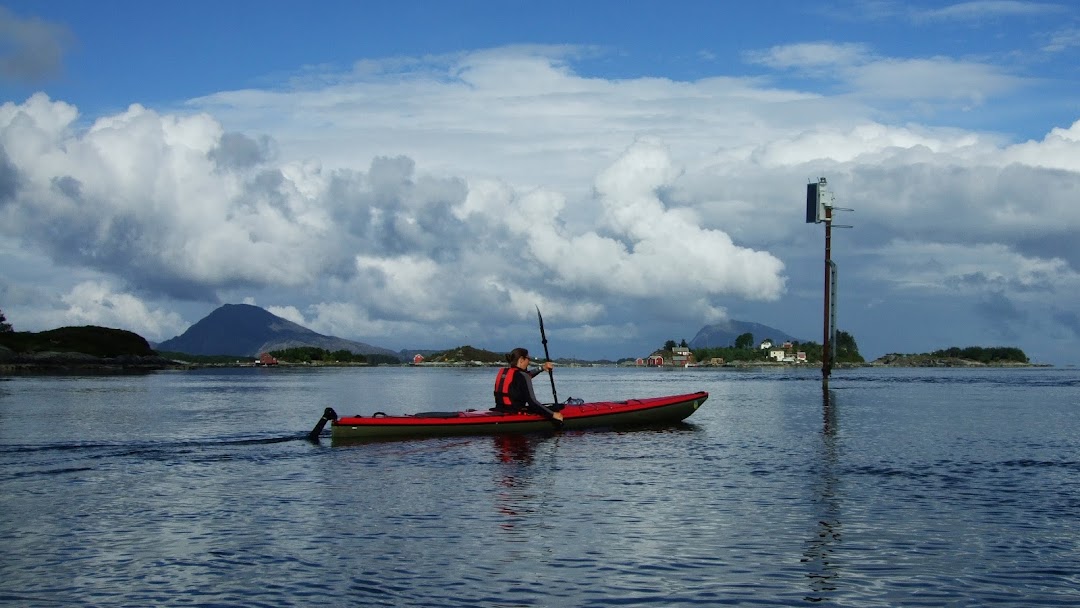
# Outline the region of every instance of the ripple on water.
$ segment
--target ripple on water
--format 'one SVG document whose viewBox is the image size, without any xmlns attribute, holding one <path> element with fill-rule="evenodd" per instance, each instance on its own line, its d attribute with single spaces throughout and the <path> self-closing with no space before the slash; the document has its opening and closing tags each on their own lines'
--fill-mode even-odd
<svg viewBox="0 0 1080 608">
<path fill-rule="evenodd" d="M 364 412 L 405 395 L 438 395 L 447 402 L 469 402 L 474 394 L 490 394 L 489 372 L 372 368 L 345 373 L 151 375 L 142 378 L 7 382 L 0 403 L 0 531 L 6 558 L 0 561 L 0 602 L 14 605 L 177 606 L 660 606 L 834 604 L 852 606 L 1080 606 L 1080 532 L 1074 522 L 1080 502 L 1080 424 L 1068 399 L 1080 374 L 942 370 L 837 373 L 826 402 L 812 374 L 677 372 L 647 375 L 639 370 L 560 370 L 568 394 L 647 395 L 709 389 L 711 400 L 686 423 L 652 431 L 421 440 L 337 447 L 301 441 L 324 406 L 351 399 Z M 81 421 L 56 427 L 55 419 Z"/>
</svg>

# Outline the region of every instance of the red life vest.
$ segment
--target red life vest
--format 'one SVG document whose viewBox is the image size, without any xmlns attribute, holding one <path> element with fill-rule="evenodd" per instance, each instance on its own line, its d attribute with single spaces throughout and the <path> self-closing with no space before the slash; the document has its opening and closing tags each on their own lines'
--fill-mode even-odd
<svg viewBox="0 0 1080 608">
<path fill-rule="evenodd" d="M 512 402 L 509 392 L 515 373 L 519 371 L 517 367 L 500 368 L 495 381 L 494 394 L 497 409 L 512 409 Z"/>
</svg>

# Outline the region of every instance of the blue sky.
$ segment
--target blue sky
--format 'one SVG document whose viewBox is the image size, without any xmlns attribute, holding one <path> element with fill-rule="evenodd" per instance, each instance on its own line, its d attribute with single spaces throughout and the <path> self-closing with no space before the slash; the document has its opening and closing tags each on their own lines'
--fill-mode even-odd
<svg viewBox="0 0 1080 608">
<path fill-rule="evenodd" d="M 646 354 L 667 339 L 691 339 L 701 326 L 733 318 L 763 323 L 820 342 L 822 227 L 802 223 L 805 183 L 826 176 L 853 229 L 836 231 L 833 254 L 841 269 L 840 322 L 868 356 L 970 345 L 1016 345 L 1043 363 L 1077 363 L 1080 193 L 1080 9 L 1069 3 L 996 0 L 958 3 L 476 2 L 186 2 L 6 2 L 0 9 L 0 307 L 19 330 L 92 323 L 132 329 L 155 341 L 173 337 L 222 303 L 249 301 L 321 332 L 392 348 L 533 346 L 536 304 L 569 356 L 613 358 Z"/>
<path fill-rule="evenodd" d="M 1080 71 L 1068 50 L 1046 51 L 1056 43 L 1075 47 L 1075 10 L 1069 4 L 1002 1 L 947 3 L 836 2 L 810 6 L 800 2 L 732 3 L 708 2 L 636 3 L 628 7 L 616 2 L 548 2 L 539 6 L 516 2 L 448 2 L 412 1 L 389 3 L 323 2 L 314 10 L 304 2 L 191 2 L 174 8 L 128 1 L 82 2 L 7 2 L 6 6 L 21 17 L 34 16 L 69 31 L 61 74 L 49 80 L 48 90 L 63 99 L 84 99 L 88 112 L 124 109 L 131 103 L 166 104 L 219 91 L 252 86 L 277 87 L 304 68 L 347 70 L 356 60 L 448 54 L 520 44 L 578 45 L 589 49 L 574 64 L 577 74 L 607 78 L 652 77 L 693 80 L 721 74 L 765 78 L 772 83 L 841 92 L 844 85 L 826 76 L 814 78 L 793 71 L 769 70 L 747 59 L 747 53 L 798 40 L 830 40 L 834 34 L 885 58 L 939 57 L 986 62 L 1028 81 L 1023 107 L 1000 108 L 1018 136 L 1041 137 L 1049 118 L 1070 119 L 1073 106 L 1063 100 Z M 994 128 L 999 123 L 981 113 L 960 118 L 978 128 Z M 12 87 L 11 95 L 27 95 L 38 89 L 26 83 Z"/>
</svg>

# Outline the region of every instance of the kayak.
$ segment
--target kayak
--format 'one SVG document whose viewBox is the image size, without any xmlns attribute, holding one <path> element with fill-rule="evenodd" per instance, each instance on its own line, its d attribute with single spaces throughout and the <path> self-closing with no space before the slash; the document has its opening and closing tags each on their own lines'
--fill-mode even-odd
<svg viewBox="0 0 1080 608">
<path fill-rule="evenodd" d="M 323 417 L 309 436 L 315 441 L 328 420 L 331 424 L 331 439 L 336 440 L 351 440 L 458 435 L 548 432 L 556 430 L 572 430 L 606 428 L 618 428 L 667 424 L 683 420 L 695 412 L 708 398 L 708 392 L 703 392 L 619 401 L 564 404 L 561 410 L 564 420 L 559 424 L 538 414 L 528 413 L 505 413 L 488 410 L 470 410 L 451 412 L 430 412 L 406 415 L 386 415 L 378 412 L 370 416 L 359 415 L 339 417 L 332 408 L 326 408 Z"/>
</svg>

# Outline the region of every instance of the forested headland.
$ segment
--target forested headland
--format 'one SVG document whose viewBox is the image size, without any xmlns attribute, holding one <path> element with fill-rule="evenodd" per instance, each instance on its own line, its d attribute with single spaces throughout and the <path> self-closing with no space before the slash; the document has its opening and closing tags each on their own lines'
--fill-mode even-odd
<svg viewBox="0 0 1080 608">
<path fill-rule="evenodd" d="M 1003 346 L 987 347 L 976 346 L 960 347 L 955 346 L 924 353 L 903 354 L 891 353 L 867 363 L 861 354 L 854 336 L 844 331 L 837 331 L 834 347 L 834 362 L 839 367 L 873 366 L 910 367 L 929 367 L 1028 366 L 1033 365 L 1024 351 L 1020 348 Z M 786 355 L 804 354 L 804 358 L 796 361 L 802 363 L 821 364 L 823 347 L 820 343 L 795 341 L 781 345 L 774 344 L 771 348 L 760 348 L 763 341 L 757 341 L 752 334 L 746 333 L 737 337 L 734 344 L 728 347 L 693 349 L 692 353 L 695 361 L 699 363 L 720 362 L 724 365 L 779 363 L 770 357 L 770 351 L 784 350 Z M 675 345 L 674 341 L 668 341 L 664 348 L 670 351 Z M 682 346 L 687 346 L 684 340 Z"/>
</svg>

